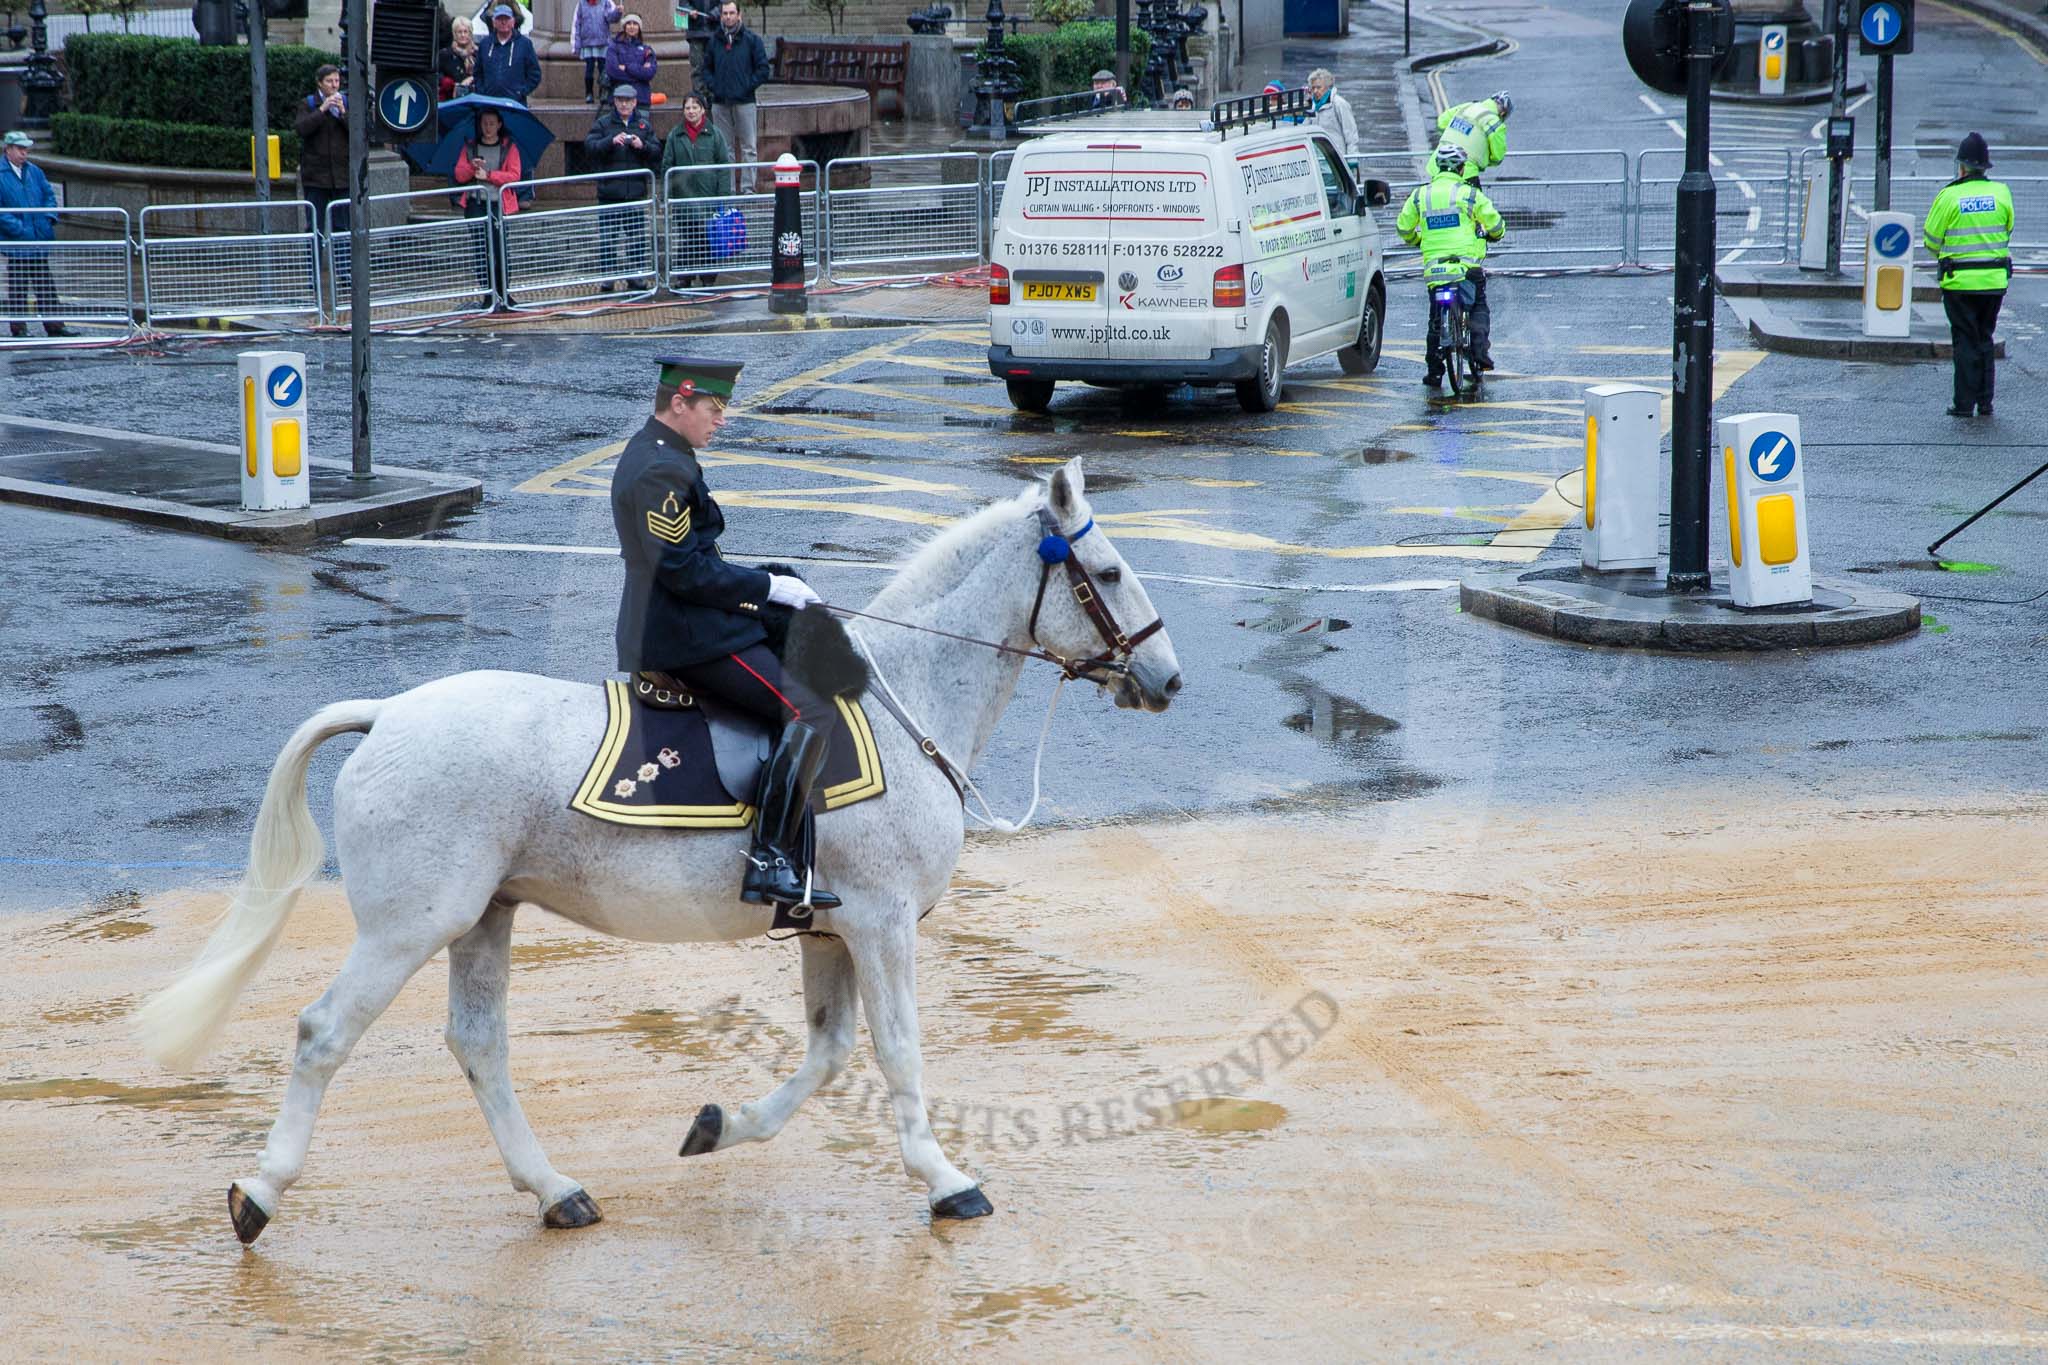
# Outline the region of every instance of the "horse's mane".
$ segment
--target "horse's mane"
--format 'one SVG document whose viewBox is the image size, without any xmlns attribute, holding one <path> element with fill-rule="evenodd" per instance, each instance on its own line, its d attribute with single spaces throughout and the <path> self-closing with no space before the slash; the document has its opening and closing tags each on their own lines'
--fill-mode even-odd
<svg viewBox="0 0 2048 1365">
<path fill-rule="evenodd" d="M 1001 499 L 940 531 L 922 545 L 874 599 L 875 607 L 906 601 L 928 601 L 941 596 L 965 576 L 993 525 L 1018 516 L 1044 500 L 1046 489 L 1044 484 L 1034 484 L 1013 497 Z"/>
</svg>

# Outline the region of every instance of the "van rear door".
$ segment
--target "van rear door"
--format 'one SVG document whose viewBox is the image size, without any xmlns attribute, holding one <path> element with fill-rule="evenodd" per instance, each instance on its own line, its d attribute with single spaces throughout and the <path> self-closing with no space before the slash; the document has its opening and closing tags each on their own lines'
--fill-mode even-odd
<svg viewBox="0 0 2048 1365">
<path fill-rule="evenodd" d="M 1114 152 L 1061 142 L 1031 145 L 1017 152 L 1003 198 L 1004 263 L 1011 272 L 1007 329 L 1002 314 L 994 309 L 994 344 L 1008 345 L 1019 358 L 1103 359 L 1107 354 L 1107 320 L 1111 299 L 1107 276 Z"/>
<path fill-rule="evenodd" d="M 1227 263 L 1224 231 L 1218 215 L 1212 160 L 1203 151 L 1127 140 L 1107 147 L 1113 157 L 1112 199 L 1109 220 L 1108 356 L 1111 360 L 1206 359 L 1217 344 L 1211 300 L 1215 272 Z"/>
</svg>

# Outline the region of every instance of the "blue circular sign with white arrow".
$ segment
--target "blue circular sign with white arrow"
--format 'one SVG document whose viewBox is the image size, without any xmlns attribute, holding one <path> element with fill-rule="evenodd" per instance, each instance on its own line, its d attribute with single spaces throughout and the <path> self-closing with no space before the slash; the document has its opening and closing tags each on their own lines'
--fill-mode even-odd
<svg viewBox="0 0 2048 1365">
<path fill-rule="evenodd" d="M 1860 26 L 1863 39 L 1873 47 L 1885 47 L 1895 42 L 1900 35 L 1903 25 L 1899 8 L 1885 0 L 1879 0 L 1863 9 Z"/>
<path fill-rule="evenodd" d="M 1776 51 L 1784 46 L 1787 36 L 1785 30 L 1776 28 L 1765 30 L 1763 37 L 1763 44 L 1766 50 Z"/>
<path fill-rule="evenodd" d="M 433 94 L 423 81 L 409 76 L 392 78 L 379 89 L 377 99 L 379 114 L 384 123 L 398 133 L 414 133 L 424 127 L 434 108 Z"/>
<path fill-rule="evenodd" d="M 1880 256 L 1890 260 L 1905 255 L 1911 244 L 1911 231 L 1899 223 L 1888 223 L 1879 228 L 1873 236 L 1873 247 Z"/>
<path fill-rule="evenodd" d="M 303 396 L 304 388 L 302 374 L 295 368 L 286 364 L 271 370 L 267 380 L 267 396 L 274 406 L 287 407 L 297 404 Z"/>
<path fill-rule="evenodd" d="M 1748 460 L 1755 477 L 1767 482 L 1778 482 L 1791 475 L 1796 463 L 1796 447 L 1791 438 L 1783 432 L 1767 430 L 1754 439 L 1748 453 Z"/>
</svg>

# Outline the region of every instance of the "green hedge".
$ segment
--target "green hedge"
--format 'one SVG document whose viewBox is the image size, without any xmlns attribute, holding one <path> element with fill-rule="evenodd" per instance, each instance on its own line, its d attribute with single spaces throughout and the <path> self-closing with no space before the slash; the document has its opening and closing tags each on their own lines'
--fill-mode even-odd
<svg viewBox="0 0 2048 1365">
<path fill-rule="evenodd" d="M 1049 31 L 1020 33 L 1005 40 L 1004 51 L 1017 61 L 1024 88 L 1022 99 L 1042 98 L 1088 90 L 1093 72 L 1100 69 L 1115 70 L 1115 28 L 1113 22 L 1069 23 Z M 1147 66 L 1150 37 L 1143 29 L 1131 28 L 1131 83 L 1136 84 Z"/>
<path fill-rule="evenodd" d="M 88 160 L 165 167 L 250 171 L 250 130 L 142 119 L 116 118 L 93 114 L 59 113 L 51 121 L 56 154 Z M 296 134 L 287 126 L 272 128 L 280 140 L 281 157 L 287 174 L 296 169 L 300 148 Z"/>
<path fill-rule="evenodd" d="M 71 82 L 70 108 L 75 114 L 240 130 L 244 147 L 251 119 L 250 54 L 245 46 L 200 46 L 196 41 L 125 34 L 74 35 L 65 42 L 64 60 Z M 314 72 L 323 64 L 339 64 L 339 57 L 307 46 L 279 44 L 267 48 L 268 114 L 271 131 L 288 136 L 305 98 L 314 90 Z M 214 164 L 182 160 L 147 164 Z M 234 165 L 246 164 L 246 152 L 237 152 Z"/>
</svg>

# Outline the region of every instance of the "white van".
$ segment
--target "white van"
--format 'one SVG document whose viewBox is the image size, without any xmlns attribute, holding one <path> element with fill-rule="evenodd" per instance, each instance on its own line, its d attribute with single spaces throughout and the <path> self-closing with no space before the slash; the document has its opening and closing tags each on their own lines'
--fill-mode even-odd
<svg viewBox="0 0 2048 1365">
<path fill-rule="evenodd" d="M 1307 110 L 1304 91 L 1228 102 L 1207 112 L 1122 111 L 1065 123 L 1016 152 L 1003 192 L 990 252 L 990 366 L 1020 410 L 1044 411 L 1061 379 L 1125 389 L 1232 383 L 1246 411 L 1268 412 L 1279 402 L 1285 365 L 1336 352 L 1346 374 L 1368 374 L 1379 361 L 1385 314 L 1383 251 L 1367 204 L 1387 201 L 1384 181 L 1361 193 L 1337 148 L 1319 128 L 1290 121 Z"/>
</svg>

